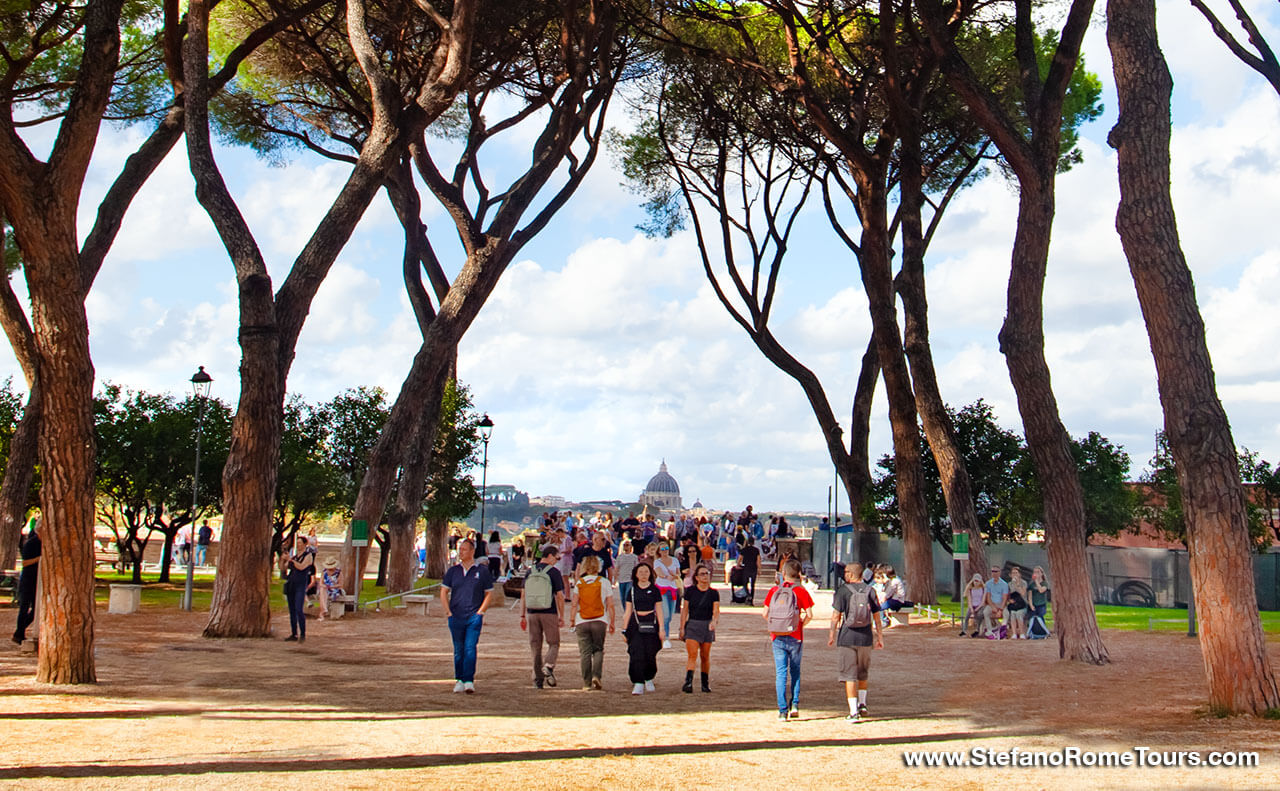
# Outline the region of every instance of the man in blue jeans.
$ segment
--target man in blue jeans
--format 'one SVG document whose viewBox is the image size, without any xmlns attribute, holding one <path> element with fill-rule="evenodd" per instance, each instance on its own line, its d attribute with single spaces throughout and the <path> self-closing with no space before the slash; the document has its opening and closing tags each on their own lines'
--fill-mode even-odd
<svg viewBox="0 0 1280 791">
<path fill-rule="evenodd" d="M 786 562 L 782 568 L 783 584 L 771 588 L 765 598 L 763 615 L 770 631 L 776 676 L 775 683 L 776 697 L 780 720 L 799 719 L 798 699 L 800 686 L 804 626 L 811 621 L 814 602 L 808 591 L 800 584 L 801 565 L 793 559 Z"/>
<path fill-rule="evenodd" d="M 483 623 L 483 615 L 488 608 L 492 597 L 493 581 L 488 565 L 475 563 L 475 545 L 471 539 L 465 539 L 457 545 L 459 563 L 448 569 L 441 584 L 441 598 L 454 646 L 455 693 L 462 692 L 470 694 L 475 692 L 474 681 L 477 658 L 477 645 Z"/>
</svg>

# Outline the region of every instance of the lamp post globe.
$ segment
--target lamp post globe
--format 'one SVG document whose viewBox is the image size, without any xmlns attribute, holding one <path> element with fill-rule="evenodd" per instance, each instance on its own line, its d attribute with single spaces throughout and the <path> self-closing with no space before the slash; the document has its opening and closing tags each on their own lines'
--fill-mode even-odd
<svg viewBox="0 0 1280 791">
<path fill-rule="evenodd" d="M 487 491 L 487 448 L 495 425 L 486 412 L 478 423 L 484 447 L 482 470 L 481 505 L 481 519 L 478 540 L 483 541 L 485 528 L 485 502 Z"/>
<path fill-rule="evenodd" d="M 182 609 L 188 611 L 192 610 L 194 569 L 194 560 L 196 553 L 195 543 L 197 539 L 195 522 L 198 506 L 198 480 L 200 465 L 202 430 L 203 418 L 213 379 L 205 370 L 203 366 L 199 366 L 198 371 L 190 378 L 193 394 L 197 401 L 197 423 L 195 435 L 196 443 L 192 498 L 191 520 L 188 526 L 187 569 L 182 605 Z"/>
</svg>

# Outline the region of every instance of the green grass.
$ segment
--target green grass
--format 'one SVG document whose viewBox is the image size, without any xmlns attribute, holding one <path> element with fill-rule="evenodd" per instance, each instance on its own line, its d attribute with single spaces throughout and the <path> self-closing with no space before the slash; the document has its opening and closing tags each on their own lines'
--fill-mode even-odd
<svg viewBox="0 0 1280 791">
<path fill-rule="evenodd" d="M 1151 630 L 1156 631 L 1185 632 L 1187 628 L 1187 610 L 1180 609 L 1132 607 L 1108 605 L 1095 605 L 1095 611 L 1100 628 L 1144 631 L 1148 630 L 1148 619 L 1178 621 L 1174 622 L 1151 624 Z M 1280 634 L 1280 611 L 1262 611 L 1260 615 L 1264 632 L 1270 634 Z M 943 611 L 955 614 L 958 620 L 961 616 L 960 606 L 949 597 L 940 596 L 940 606 Z M 1045 620 L 1052 625 L 1052 604 Z"/>
<path fill-rule="evenodd" d="M 174 569 L 168 583 L 155 582 L 156 574 L 143 573 L 143 587 L 141 593 L 141 605 L 145 608 L 180 608 L 185 588 L 185 570 L 181 571 Z M 210 609 L 214 579 L 214 574 L 196 573 L 193 578 L 193 610 L 206 611 Z M 94 599 L 105 608 L 108 601 L 110 584 L 131 584 L 133 580 L 131 574 L 109 573 L 97 573 Z M 374 580 L 365 578 L 361 591 L 361 602 L 385 595 L 385 588 L 374 584 Z M 284 607 L 283 581 L 273 574 L 270 591 L 271 603 Z M 415 588 L 432 581 L 418 580 Z"/>
</svg>

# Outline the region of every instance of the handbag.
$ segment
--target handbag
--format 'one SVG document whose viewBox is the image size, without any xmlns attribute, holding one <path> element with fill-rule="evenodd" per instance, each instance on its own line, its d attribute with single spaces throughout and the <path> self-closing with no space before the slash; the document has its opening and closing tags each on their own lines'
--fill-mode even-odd
<svg viewBox="0 0 1280 791">
<path fill-rule="evenodd" d="M 642 621 L 638 613 L 635 600 L 635 589 L 633 585 L 631 592 L 631 596 L 633 608 L 633 616 L 635 620 L 636 633 L 640 635 L 656 635 L 658 630 L 656 611 L 653 616 L 653 621 Z"/>
</svg>

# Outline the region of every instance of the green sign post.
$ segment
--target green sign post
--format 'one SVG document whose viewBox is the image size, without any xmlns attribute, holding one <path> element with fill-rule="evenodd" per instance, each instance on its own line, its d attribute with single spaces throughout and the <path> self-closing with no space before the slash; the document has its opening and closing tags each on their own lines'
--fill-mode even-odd
<svg viewBox="0 0 1280 791">
<path fill-rule="evenodd" d="M 958 532 L 953 534 L 953 560 L 969 560 L 969 536 L 967 532 Z"/>
<path fill-rule="evenodd" d="M 351 547 L 356 548 L 355 557 L 355 568 L 351 572 L 360 577 L 358 570 L 361 568 L 362 562 L 363 548 L 368 547 L 368 520 L 358 519 L 352 521 L 351 530 Z M 354 578 L 352 594 L 355 598 L 355 606 L 358 608 L 362 584 L 362 579 Z"/>
</svg>

